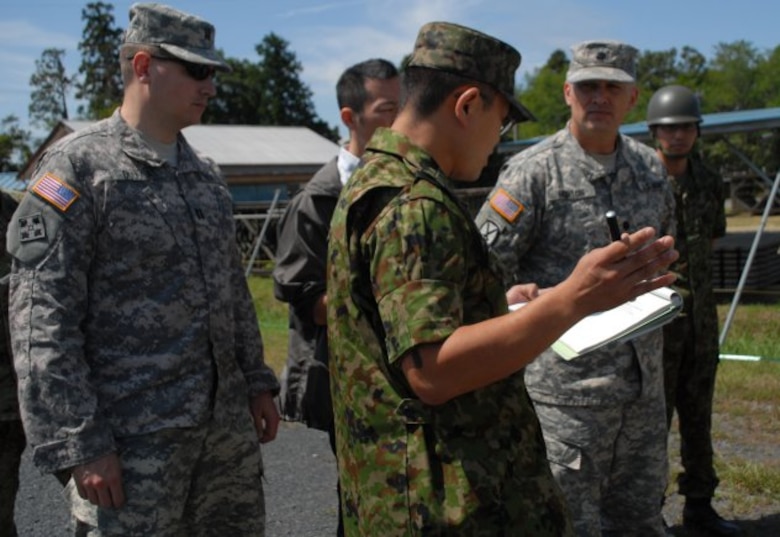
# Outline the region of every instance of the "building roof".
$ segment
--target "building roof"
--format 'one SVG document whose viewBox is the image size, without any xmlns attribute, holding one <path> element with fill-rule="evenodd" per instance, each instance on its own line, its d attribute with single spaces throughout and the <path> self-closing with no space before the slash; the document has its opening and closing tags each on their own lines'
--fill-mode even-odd
<svg viewBox="0 0 780 537">
<path fill-rule="evenodd" d="M 305 127 L 282 126 L 224 125 L 193 125 L 181 131 L 192 146 L 200 153 L 211 158 L 222 168 L 229 167 L 281 168 L 289 170 L 306 168 L 309 175 L 313 172 L 307 168 L 311 166 L 314 171 L 337 155 L 339 145 Z M 47 147 L 64 136 L 93 124 L 93 121 L 62 120 L 52 131 L 44 142 L 35 152 L 20 173 L 20 177 L 29 178 L 35 163 Z"/>
<path fill-rule="evenodd" d="M 309 129 L 304 127 L 292 127 L 209 125 L 196 125 L 184 129 L 183 133 L 192 146 L 206 154 L 222 166 L 227 165 L 277 165 L 324 164 L 338 154 L 338 145 Z"/>
<path fill-rule="evenodd" d="M 185 128 L 182 132 L 190 144 L 201 153 L 211 158 L 221 166 L 230 165 L 256 165 L 260 166 L 279 165 L 324 164 L 338 153 L 338 145 L 306 127 L 284 126 L 218 125 L 208 125 L 195 125 Z M 74 132 L 94 123 L 90 121 L 75 121 L 65 120 L 64 124 Z"/>
<path fill-rule="evenodd" d="M 702 115 L 701 132 L 701 137 L 780 128 L 780 107 L 770 108 L 745 110 L 705 114 Z M 501 143 L 498 149 L 498 153 L 514 153 L 542 141 L 547 136 L 538 136 L 533 138 Z M 643 141 L 650 141 L 650 135 L 646 121 L 637 122 L 620 126 L 620 132 Z"/>
<path fill-rule="evenodd" d="M 0 172 L 0 189 L 5 190 L 9 190 L 24 191 L 26 187 L 25 183 L 17 178 L 17 172 Z"/>
<path fill-rule="evenodd" d="M 706 114 L 702 114 L 701 137 L 780 128 L 780 107 L 772 108 L 744 110 Z M 646 121 L 642 121 L 621 126 L 620 130 L 623 134 L 646 141 L 650 139 L 649 131 Z"/>
</svg>

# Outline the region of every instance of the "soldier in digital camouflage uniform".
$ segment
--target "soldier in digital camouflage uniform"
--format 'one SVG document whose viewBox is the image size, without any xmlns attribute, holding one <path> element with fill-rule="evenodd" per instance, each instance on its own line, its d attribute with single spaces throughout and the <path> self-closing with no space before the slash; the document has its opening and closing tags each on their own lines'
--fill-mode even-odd
<svg viewBox="0 0 780 537">
<path fill-rule="evenodd" d="M 17 385 L 13 365 L 8 327 L 8 282 L 10 278 L 11 260 L 6 251 L 5 236 L 8 225 L 21 197 L 21 192 L 0 190 L 0 277 L 0 310 L 2 314 L 2 323 L 0 330 L 0 477 L 0 535 L 13 537 L 17 535 L 14 520 L 14 506 L 19 484 L 19 468 L 25 445 L 25 438 L 19 413 L 17 397 Z"/>
<path fill-rule="evenodd" d="M 710 503 L 719 482 L 713 464 L 713 450 L 711 434 L 712 410 L 716 373 L 719 357 L 718 322 L 710 259 L 714 240 L 725 235 L 724 184 L 720 175 L 706 166 L 694 151 L 702 119 L 698 99 L 691 90 L 683 86 L 671 85 L 657 90 L 648 103 L 647 122 L 656 144 L 656 152 L 667 170 L 676 201 L 676 239 L 681 258 L 672 267 L 678 276 L 675 286 L 684 299 L 683 313 L 664 328 L 664 363 L 667 423 L 670 428 L 675 408 L 678 412 L 683 472 L 678 476 L 679 492 L 687 498 L 682 516 L 685 528 L 701 530 L 712 536 L 740 535 L 741 531 L 737 525 L 720 517 Z"/>
<path fill-rule="evenodd" d="M 213 72 L 228 67 L 214 50 L 214 27 L 206 21 L 159 4 L 134 4 L 119 57 L 125 86 L 122 106 L 109 118 L 64 138 L 45 152 L 8 230 L 9 253 L 14 257 L 10 301 L 10 322 L 22 417 L 35 464 L 44 472 L 70 472 L 66 491 L 78 535 L 168 536 L 173 535 L 264 535 L 261 443 L 274 438 L 280 420 L 272 398 L 279 389 L 274 373 L 265 365 L 258 325 L 236 247 L 230 194 L 215 165 L 197 155 L 179 131 L 197 122 L 214 91 Z"/>
<path fill-rule="evenodd" d="M 636 101 L 635 71 L 636 49 L 626 44 L 610 41 L 591 41 L 575 45 L 563 92 L 572 114 L 566 127 L 535 146 L 515 155 L 507 162 L 493 191 L 476 217 L 506 287 L 521 282 L 535 282 L 542 289 L 556 286 L 568 276 L 584 253 L 611 243 L 604 213 L 614 208 L 625 232 L 649 226 L 664 234 L 674 232 L 674 201 L 662 167 L 652 149 L 618 133 L 620 122 Z M 626 343 L 615 343 L 568 362 L 549 349 L 525 369 L 525 380 L 541 423 L 552 470 L 572 508 L 577 536 L 626 535 L 664 535 L 661 506 L 668 465 L 667 459 L 662 360 L 662 334 L 660 330 Z"/>
<path fill-rule="evenodd" d="M 567 508 L 550 472 L 539 425 L 524 386 L 522 368 L 584 314 L 618 304 L 644 290 L 671 282 L 672 276 L 651 277 L 677 257 L 671 236 L 652 242 L 653 230 L 647 229 L 585 256 L 569 280 L 510 315 L 502 283 L 489 267 L 484 243 L 470 216 L 453 193 L 453 182 L 475 182 L 504 129 L 531 116 L 514 98 L 514 74 L 521 57 L 514 48 L 485 34 L 453 24 L 437 22 L 422 26 L 403 76 L 402 108 L 391 129 L 378 128 L 364 155 L 364 163 L 342 191 L 331 226 L 328 257 L 328 332 L 331 355 L 331 383 L 346 535 L 549 536 L 572 535 Z"/>
</svg>

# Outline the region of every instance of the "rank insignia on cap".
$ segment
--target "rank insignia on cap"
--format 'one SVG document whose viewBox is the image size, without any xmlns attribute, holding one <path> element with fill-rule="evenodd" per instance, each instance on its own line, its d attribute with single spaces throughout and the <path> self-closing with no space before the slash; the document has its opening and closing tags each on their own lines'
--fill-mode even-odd
<svg viewBox="0 0 780 537">
<path fill-rule="evenodd" d="M 58 208 L 60 211 L 65 212 L 79 196 L 78 192 L 62 180 L 54 175 L 47 172 L 37 182 L 31 190 L 46 201 Z"/>
<path fill-rule="evenodd" d="M 524 209 L 524 207 L 522 203 L 515 199 L 506 191 L 502 188 L 499 188 L 490 199 L 490 206 L 508 222 L 513 223 Z"/>
<path fill-rule="evenodd" d="M 23 243 L 42 239 L 46 238 L 46 230 L 43 218 L 40 213 L 23 216 L 18 218 L 19 240 Z"/>
</svg>

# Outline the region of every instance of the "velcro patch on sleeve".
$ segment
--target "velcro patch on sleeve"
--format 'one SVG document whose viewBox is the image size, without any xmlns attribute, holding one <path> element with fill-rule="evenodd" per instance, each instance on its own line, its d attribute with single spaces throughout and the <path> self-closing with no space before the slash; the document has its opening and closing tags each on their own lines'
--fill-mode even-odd
<svg viewBox="0 0 780 537">
<path fill-rule="evenodd" d="M 79 193 L 69 185 L 59 178 L 48 171 L 39 179 L 31 190 L 40 197 L 63 212 L 67 211 L 70 206 L 80 197 Z"/>
<path fill-rule="evenodd" d="M 505 190 L 503 188 L 499 188 L 490 199 L 490 206 L 506 220 L 510 223 L 513 223 L 524 210 L 524 205 L 513 197 Z"/>
</svg>

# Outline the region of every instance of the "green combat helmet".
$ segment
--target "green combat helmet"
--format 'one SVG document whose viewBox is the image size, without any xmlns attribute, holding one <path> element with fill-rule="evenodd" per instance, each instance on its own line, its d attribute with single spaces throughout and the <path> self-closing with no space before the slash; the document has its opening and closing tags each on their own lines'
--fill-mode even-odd
<svg viewBox="0 0 780 537">
<path fill-rule="evenodd" d="M 650 99 L 647 109 L 647 121 L 648 127 L 665 124 L 701 123 L 702 119 L 700 111 L 699 100 L 691 90 L 683 86 L 677 85 L 669 85 L 657 90 Z"/>
</svg>

